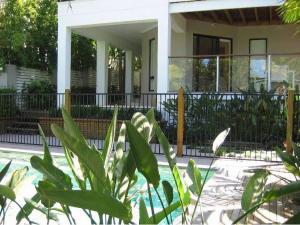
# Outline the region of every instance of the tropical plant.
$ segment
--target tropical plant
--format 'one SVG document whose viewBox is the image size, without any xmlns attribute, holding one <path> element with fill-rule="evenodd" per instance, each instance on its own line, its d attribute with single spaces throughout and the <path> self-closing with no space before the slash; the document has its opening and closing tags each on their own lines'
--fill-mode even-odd
<svg viewBox="0 0 300 225">
<path fill-rule="evenodd" d="M 279 10 L 283 19 L 285 23 L 292 23 L 299 24 L 300 22 L 300 1 L 298 0 L 286 0 L 280 8 Z"/>
<path fill-rule="evenodd" d="M 0 224 L 5 224 L 5 220 L 7 212 L 13 203 L 18 206 L 22 211 L 22 208 L 18 202 L 17 203 L 16 194 L 17 190 L 20 190 L 23 181 L 28 171 L 28 167 L 25 167 L 14 171 L 6 181 L 5 182 L 5 177 L 8 173 L 9 169 L 11 165 L 11 161 L 10 161 L 3 167 L 0 173 L 0 183 L 1 181 L 0 188 Z M 30 219 L 26 216 L 27 222 L 31 223 Z"/>
<path fill-rule="evenodd" d="M 281 176 L 277 173 L 271 170 L 265 169 L 259 169 L 255 170 L 253 175 L 251 176 L 246 185 L 242 196 L 241 203 L 244 213 L 235 220 L 234 223 L 238 223 L 238 222 L 246 217 L 250 214 L 254 213 L 258 208 L 264 204 L 280 199 L 284 196 L 296 194 L 300 192 L 300 148 L 293 142 L 293 154 L 290 154 L 276 147 L 276 152 L 282 161 L 284 166 L 287 171 L 293 175 L 295 179 L 290 179 Z M 288 224 L 300 224 L 300 213 L 296 213 L 289 218 L 285 223 Z M 268 180 L 272 177 L 278 178 L 270 184 L 268 184 Z"/>
<path fill-rule="evenodd" d="M 26 215 L 27 219 L 34 209 L 45 211 L 49 222 L 49 214 L 58 208 L 54 204 L 59 203 L 71 225 L 75 223 L 71 207 L 79 207 L 90 218 L 91 224 L 132 223 L 132 207 L 131 200 L 137 193 L 128 192 L 137 182 L 136 170 L 143 175 L 147 182 L 147 190 L 151 211 L 149 215 L 143 195 L 139 199 L 139 224 L 158 223 L 164 219 L 170 224 L 172 220 L 171 213 L 181 207 L 183 223 L 192 222 L 197 205 L 190 216 L 187 209 L 190 204 L 192 194 L 198 197 L 198 203 L 209 172 L 202 181 L 201 174 L 194 161 L 190 159 L 186 173 L 190 181 L 188 185 L 183 178 L 182 172 L 176 164 L 176 155 L 172 147 L 155 119 L 154 109 L 149 110 L 145 116 L 141 113 L 135 113 L 130 121 L 124 122 L 121 127 L 117 141 L 115 140 L 117 116 L 117 109 L 115 110 L 112 121 L 106 136 L 103 149 L 99 151 L 94 145 L 89 145 L 69 114 L 63 108 L 64 128 L 52 124 L 52 130 L 62 143 L 68 164 L 78 187 L 76 188 L 69 175 L 55 166 L 54 162 L 41 129 L 40 130 L 44 147 L 44 158 L 33 156 L 30 161 L 33 168 L 43 174 L 43 179 L 38 182 L 36 194 L 25 205 L 18 215 L 16 220 L 20 222 Z M 162 147 L 175 183 L 175 191 L 178 195 L 179 200 L 174 202 L 174 189 L 170 183 L 160 177 L 157 160 L 149 144 L 155 135 Z M 154 212 L 153 197 L 156 193 L 162 207 L 162 211 Z M 223 133 L 217 139 L 213 147 L 214 151 L 221 145 L 228 133 Z M 163 202 L 161 194 L 158 190 L 159 185 L 162 185 L 167 204 Z M 130 149 L 125 153 L 125 138 L 127 134 Z M 98 220 L 93 212 L 97 212 Z"/>
</svg>

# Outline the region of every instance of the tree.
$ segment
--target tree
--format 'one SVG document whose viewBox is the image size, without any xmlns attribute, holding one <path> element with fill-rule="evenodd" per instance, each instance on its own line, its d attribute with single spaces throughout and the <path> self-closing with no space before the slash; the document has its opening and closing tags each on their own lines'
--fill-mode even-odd
<svg viewBox="0 0 300 225">
<path fill-rule="evenodd" d="M 280 9 L 280 12 L 282 16 L 284 22 L 287 23 L 300 24 L 300 0 L 286 0 Z"/>
</svg>

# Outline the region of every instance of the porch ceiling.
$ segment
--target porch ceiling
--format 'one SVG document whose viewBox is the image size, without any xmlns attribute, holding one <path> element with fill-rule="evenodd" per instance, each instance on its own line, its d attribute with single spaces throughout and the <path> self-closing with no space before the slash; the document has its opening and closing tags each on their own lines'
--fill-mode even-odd
<svg viewBox="0 0 300 225">
<path fill-rule="evenodd" d="M 258 8 L 250 8 L 238 9 L 218 10 L 195 12 L 182 13 L 183 16 L 188 19 L 194 19 L 208 22 L 226 24 L 238 26 L 261 25 L 271 25 L 282 24 L 282 21 L 278 12 L 279 8 L 277 7 L 260 7 Z"/>
<path fill-rule="evenodd" d="M 150 30 L 155 28 L 158 24 L 155 22 L 146 22 L 144 23 L 117 24 L 98 26 L 73 28 L 72 31 L 78 34 L 95 40 L 102 41 L 106 41 L 116 47 L 126 50 L 132 50 L 136 52 L 141 52 L 141 43 L 144 33 Z"/>
</svg>

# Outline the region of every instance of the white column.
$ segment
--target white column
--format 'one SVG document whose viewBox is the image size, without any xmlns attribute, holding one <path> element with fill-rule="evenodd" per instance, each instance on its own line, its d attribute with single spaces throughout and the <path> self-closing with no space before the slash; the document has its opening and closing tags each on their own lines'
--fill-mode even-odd
<svg viewBox="0 0 300 225">
<path fill-rule="evenodd" d="M 164 93 L 168 92 L 168 88 L 169 84 L 168 84 L 169 62 L 170 49 L 171 35 L 171 17 L 169 13 L 166 14 L 168 15 L 163 15 L 158 21 L 158 31 L 157 52 L 158 55 L 157 60 L 157 92 L 160 93 Z"/>
<path fill-rule="evenodd" d="M 58 51 L 57 56 L 58 54 L 57 69 L 57 93 L 65 93 L 65 89 L 70 89 L 71 87 L 71 29 L 67 27 L 66 28 L 63 24 L 59 24 L 58 27 Z M 60 107 L 63 105 L 63 96 L 60 95 L 57 100 L 57 106 Z"/>
<path fill-rule="evenodd" d="M 96 93 L 99 94 L 106 94 L 108 91 L 108 45 L 106 42 L 102 41 L 97 41 L 97 54 L 96 73 Z M 107 96 L 105 95 L 97 95 L 96 102 L 97 106 L 102 106 L 106 104 L 106 100 Z"/>
<path fill-rule="evenodd" d="M 125 70 L 125 93 L 128 94 L 128 95 L 126 95 L 126 100 L 127 104 L 129 104 L 131 103 L 131 99 L 132 95 L 129 95 L 133 93 L 133 56 L 132 51 L 128 50 L 126 50 L 125 53 L 125 63 L 126 61 Z"/>
</svg>

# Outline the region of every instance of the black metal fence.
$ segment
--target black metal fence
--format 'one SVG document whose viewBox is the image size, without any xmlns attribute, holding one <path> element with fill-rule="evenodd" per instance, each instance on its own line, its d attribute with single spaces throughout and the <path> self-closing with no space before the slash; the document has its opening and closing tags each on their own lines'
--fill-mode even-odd
<svg viewBox="0 0 300 225">
<path fill-rule="evenodd" d="M 253 94 L 245 93 L 226 94 L 212 93 L 204 93 L 200 94 L 185 94 L 184 156 L 212 156 L 211 146 L 214 139 L 220 132 L 227 128 L 232 129 L 225 143 L 218 154 L 223 157 L 232 157 L 246 159 L 269 160 L 278 160 L 274 150 L 275 146 L 283 147 L 286 129 L 286 96 L 266 93 L 257 93 Z M 156 118 L 171 143 L 176 149 L 177 137 L 177 94 L 160 94 L 149 93 L 140 95 L 126 94 L 71 94 L 71 114 L 87 139 L 101 149 L 106 132 L 113 114 L 114 107 L 119 106 L 118 126 L 120 126 L 123 120 L 129 120 L 135 112 L 145 113 L 151 108 L 155 109 Z M 64 105 L 64 94 L 2 94 L 0 98 L 0 142 L 4 142 L 28 144 L 41 144 L 37 124 L 41 124 L 50 146 L 60 146 L 59 140 L 52 134 L 50 126 L 53 123 L 63 126 L 60 107 Z M 295 95 L 294 131 L 293 136 L 295 141 L 299 139 L 298 129 L 300 124 L 300 95 Z M 155 139 L 152 144 L 153 151 L 159 155 L 163 152 Z"/>
</svg>

